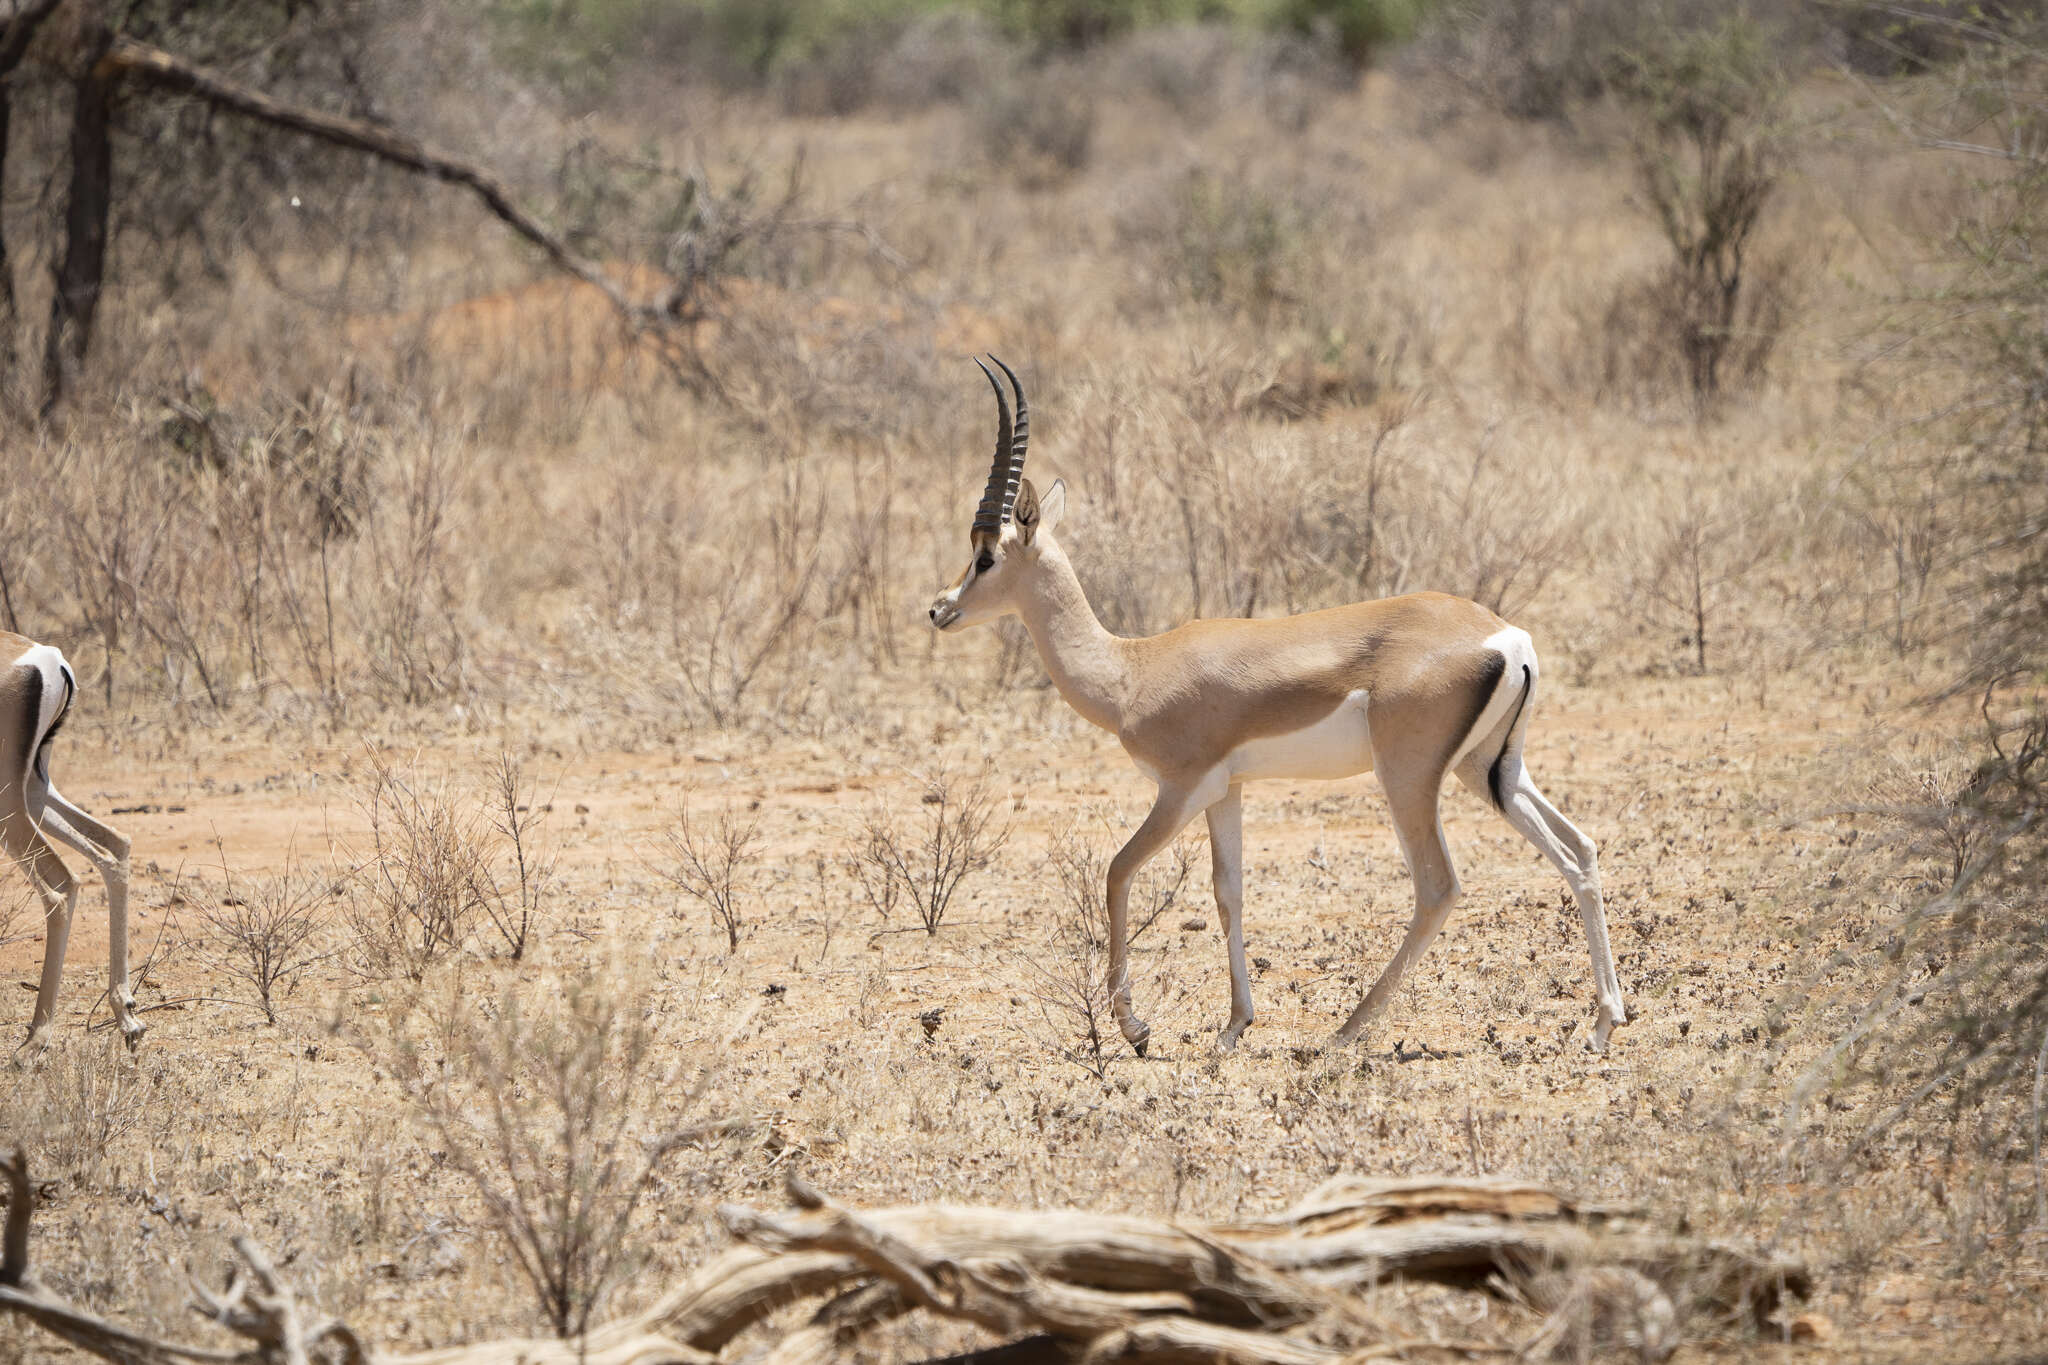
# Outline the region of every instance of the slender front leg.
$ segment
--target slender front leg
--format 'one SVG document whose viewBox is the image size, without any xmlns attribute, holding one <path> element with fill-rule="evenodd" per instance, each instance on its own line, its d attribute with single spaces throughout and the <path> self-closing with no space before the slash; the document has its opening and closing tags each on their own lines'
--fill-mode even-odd
<svg viewBox="0 0 2048 1365">
<path fill-rule="evenodd" d="M 94 864 L 105 882 L 108 900 L 110 948 L 109 1004 L 120 1031 L 131 1050 L 138 1045 L 147 1028 L 136 1015 L 129 979 L 129 935 L 128 912 L 130 843 L 125 836 L 72 804 L 52 787 L 47 789 L 42 821 L 45 831 L 78 851 Z"/>
<path fill-rule="evenodd" d="M 1140 1057 L 1145 1055 L 1151 1029 L 1133 1012 L 1127 957 L 1128 895 L 1131 881 L 1147 862 L 1173 840 L 1196 813 L 1220 799 L 1228 788 L 1220 772 L 1203 775 L 1188 783 L 1162 781 L 1153 808 L 1136 833 L 1112 859 L 1107 876 L 1107 901 L 1109 920 L 1109 950 L 1108 979 L 1111 1009 L 1121 1031 Z"/>
<path fill-rule="evenodd" d="M 1231 1006 L 1228 1022 L 1219 1036 L 1219 1047 L 1226 1051 L 1233 1050 L 1246 1028 L 1253 1022 L 1254 1014 L 1247 969 L 1242 924 L 1242 848 L 1241 785 L 1233 784 L 1223 798 L 1208 808 L 1207 817 L 1212 853 L 1212 888 L 1226 937 L 1231 983 Z"/>
</svg>

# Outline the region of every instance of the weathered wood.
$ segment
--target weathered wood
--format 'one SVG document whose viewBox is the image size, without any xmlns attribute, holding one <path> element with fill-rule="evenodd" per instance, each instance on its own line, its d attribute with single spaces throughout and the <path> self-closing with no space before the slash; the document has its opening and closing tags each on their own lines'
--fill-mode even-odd
<svg viewBox="0 0 2048 1365">
<path fill-rule="evenodd" d="M 862 1211 L 861 1220 L 869 1229 L 916 1245 L 927 1258 L 949 1262 L 972 1260 L 1012 1262 L 1045 1277 L 1115 1292 L 1171 1292 L 1187 1294 L 1203 1315 L 1234 1323 L 1293 1323 L 1315 1316 L 1329 1304 L 1328 1293 L 1267 1266 L 1203 1232 L 1152 1219 L 1071 1211 L 1035 1211 L 935 1205 Z M 764 1247 L 799 1249 L 837 1245 L 830 1215 L 814 1213 L 770 1217 L 728 1204 L 719 1213 L 734 1234 Z"/>
<path fill-rule="evenodd" d="M 878 1280 L 850 1289 L 820 1307 L 807 1325 L 785 1336 L 763 1360 L 760 1365 L 830 1365 L 850 1357 L 859 1338 L 874 1326 L 909 1311 L 911 1306 L 896 1285 Z"/>
<path fill-rule="evenodd" d="M 710 1261 L 646 1311 L 572 1340 L 516 1338 L 391 1357 L 370 1349 L 347 1324 L 309 1318 L 258 1245 L 236 1241 L 244 1267 L 219 1294 L 195 1285 L 199 1311 L 256 1348 L 234 1351 L 149 1340 L 64 1304 L 35 1283 L 28 1262 L 32 1189 L 20 1151 L 0 1160 L 10 1199 L 0 1251 L 0 1313 L 16 1313 L 93 1355 L 148 1365 L 254 1360 L 292 1365 L 335 1353 L 353 1365 L 704 1365 L 736 1337 L 792 1303 L 831 1296 L 810 1318 L 767 1347 L 772 1365 L 822 1365 L 853 1353 L 865 1332 L 908 1311 L 921 1310 L 973 1324 L 1002 1342 L 956 1359 L 981 1365 L 1026 1361 L 1255 1362 L 1286 1365 L 1525 1352 L 1597 1338 L 1658 1360 L 1679 1341 L 1680 1303 L 1753 1319 L 1805 1284 L 1804 1268 L 1788 1258 L 1659 1234 L 1625 1211 L 1582 1205 L 1542 1186 L 1502 1181 L 1333 1181 L 1272 1218 L 1201 1228 L 1130 1216 L 938 1206 L 851 1210 L 794 1181 L 791 1212 L 771 1214 L 728 1204 L 718 1213 L 743 1244 Z M 1521 1341 L 1430 1342 L 1410 1337 L 1368 1309 L 1355 1287 L 1401 1276 L 1464 1281 L 1507 1299 L 1530 1327 Z"/>
</svg>

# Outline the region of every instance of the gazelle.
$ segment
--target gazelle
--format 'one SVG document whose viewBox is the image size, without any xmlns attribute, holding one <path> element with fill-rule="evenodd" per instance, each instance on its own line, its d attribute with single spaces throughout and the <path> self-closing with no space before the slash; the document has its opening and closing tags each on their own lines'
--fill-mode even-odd
<svg viewBox="0 0 2048 1365">
<path fill-rule="evenodd" d="M 132 1048 L 146 1030 L 136 1016 L 128 981 L 127 903 L 130 844 L 125 837 L 72 804 L 59 793 L 50 778 L 50 748 L 77 691 L 75 677 L 59 649 L 0 631 L 0 658 L 11 660 L 0 677 L 0 845 L 29 877 L 45 910 L 46 940 L 40 984 L 29 1032 L 31 1043 L 38 1039 L 54 1017 L 70 929 L 78 898 L 78 884 L 44 837 L 49 834 L 83 854 L 98 869 L 106 885 L 110 920 L 110 1003 L 116 1022 Z"/>
<path fill-rule="evenodd" d="M 970 529 L 970 564 L 929 610 L 932 623 L 943 632 L 1018 614 L 1061 696 L 1085 719 L 1115 734 L 1135 764 L 1158 788 L 1149 816 L 1111 862 L 1107 878 L 1110 1004 L 1123 1035 L 1143 1056 L 1150 1030 L 1133 1012 L 1127 964 L 1127 896 L 1132 877 L 1198 813 L 1208 816 L 1215 897 L 1226 933 L 1232 999 L 1220 1044 L 1231 1049 L 1253 1019 L 1242 927 L 1241 787 L 1254 778 L 1331 779 L 1377 771 L 1415 888 L 1415 913 L 1393 958 L 1331 1041 L 1349 1044 L 1385 1005 L 1402 976 L 1440 931 L 1461 891 L 1437 809 L 1447 771 L 1491 805 L 1562 872 L 1578 902 L 1593 964 L 1599 1017 L 1588 1044 L 1598 1051 L 1627 1016 L 1608 940 L 1593 843 L 1541 795 L 1521 758 L 1539 671 L 1531 637 L 1475 602 L 1434 592 L 1366 602 L 1286 618 L 1197 620 L 1150 639 L 1117 638 L 1099 623 L 1053 533 L 1066 506 L 1065 484 L 1057 480 L 1042 498 L 1022 475 L 1028 440 L 1028 404 L 1017 376 L 997 358 L 1016 398 L 1014 427 L 1002 384 L 977 360 L 996 393 L 999 417 L 993 468 Z"/>
</svg>

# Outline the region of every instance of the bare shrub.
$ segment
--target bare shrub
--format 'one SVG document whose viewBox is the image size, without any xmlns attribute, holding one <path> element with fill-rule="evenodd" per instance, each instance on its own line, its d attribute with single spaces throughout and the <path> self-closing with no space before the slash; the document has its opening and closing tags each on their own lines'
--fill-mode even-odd
<svg viewBox="0 0 2048 1365">
<path fill-rule="evenodd" d="M 984 17 L 970 11 L 949 9 L 915 16 L 905 26 L 885 59 L 870 72 L 872 97 L 893 110 L 914 111 L 939 103 L 964 101 L 986 89 L 994 73 L 1013 55 Z"/>
<path fill-rule="evenodd" d="M 1939 619 L 1954 538 L 1965 531 L 1967 503 L 1957 496 L 1956 480 L 1941 452 L 1930 452 L 1929 456 L 1888 460 L 1851 471 L 1836 510 L 1854 529 L 1842 535 L 1845 545 L 1863 541 L 1855 567 L 1858 578 L 1867 581 L 1867 591 L 1856 595 L 1866 606 L 1865 627 L 1881 622 L 1895 652 L 1903 656 L 1929 645 L 1942 626 Z M 1870 572 L 1870 560 L 1878 557 L 1890 572 L 1879 576 Z"/>
<path fill-rule="evenodd" d="M 1452 473 L 1435 509 L 1409 526 L 1408 563 L 1435 567 L 1421 579 L 1457 592 L 1509 616 L 1538 596 L 1554 574 L 1570 564 L 1584 524 L 1584 511 L 1569 495 L 1569 485 L 1554 466 L 1511 448 L 1497 427 L 1474 444 L 1470 460 Z M 1450 528 L 1433 557 L 1425 552 L 1440 528 Z"/>
<path fill-rule="evenodd" d="M 726 932 L 728 948 L 736 950 L 744 929 L 745 903 L 755 890 L 757 873 L 754 865 L 762 843 L 759 818 L 736 817 L 730 804 L 721 808 L 713 821 L 693 823 L 687 794 L 672 826 L 662 836 L 673 861 L 659 870 L 666 879 L 710 911 L 716 924 Z"/>
<path fill-rule="evenodd" d="M 1240 45 L 1236 34 L 1218 25 L 1171 24 L 1141 29 L 1120 46 L 1118 78 L 1164 103 L 1178 119 L 1193 127 L 1205 127 L 1216 119 L 1230 93 L 1225 84 Z"/>
<path fill-rule="evenodd" d="M 433 965 L 471 945 L 484 913 L 488 858 L 482 813 L 448 779 L 398 771 L 381 753 L 369 754 L 370 770 L 357 800 L 368 825 L 368 843 L 358 858 L 362 868 L 343 910 L 352 940 L 342 960 L 366 977 L 422 979 Z"/>
<path fill-rule="evenodd" d="M 1098 118 L 1094 100 L 1081 79 L 1072 73 L 1052 72 L 1016 77 L 978 98 L 973 112 L 975 134 L 983 155 L 1007 177 L 1032 186 L 1047 187 L 1084 169 L 1089 163 Z"/>
<path fill-rule="evenodd" d="M 35 1142 L 41 1161 L 87 1188 L 104 1179 L 107 1154 L 153 1119 L 161 1119 L 161 1095 L 152 1094 L 158 1078 L 150 1064 L 141 1066 L 115 1055 L 101 1040 L 64 1036 L 31 1065 L 11 1067 L 0 1073 L 0 1102 L 7 1110 L 10 1139 Z"/>
<path fill-rule="evenodd" d="M 1095 835 L 1112 833 L 1106 816 L 1085 814 L 1054 834 L 1047 854 L 1066 902 L 1062 913 L 1076 924 L 1082 943 L 1092 951 L 1105 951 L 1108 943 L 1107 880 L 1111 845 Z M 1129 897 L 1127 941 L 1134 944 L 1162 918 L 1180 905 L 1195 863 L 1196 839 L 1183 835 L 1163 855 L 1152 860 L 1134 881 Z"/>
<path fill-rule="evenodd" d="M 990 769 L 984 768 L 969 780 L 942 773 L 927 780 L 921 797 L 922 821 L 907 821 L 879 799 L 871 806 L 862 830 L 846 864 L 871 908 L 886 922 L 899 902 L 912 906 L 929 935 L 936 933 L 962 881 L 992 865 L 1010 834 L 1009 824 L 996 822 L 999 797 L 992 787 Z"/>
<path fill-rule="evenodd" d="M 512 984 L 484 1000 L 458 993 L 423 1015 L 395 1019 L 387 1052 L 415 1111 L 483 1204 L 486 1225 L 519 1269 L 548 1328 L 563 1339 L 581 1335 L 612 1289 L 636 1267 L 645 1251 L 636 1235 L 639 1209 L 675 1153 L 707 1136 L 705 1130 L 676 1128 L 704 1091 L 705 1077 L 684 1075 L 675 1050 L 661 1044 L 652 1025 L 653 1006 L 624 963 L 591 978 L 573 974 L 530 986 Z"/>
<path fill-rule="evenodd" d="M 1799 1109 L 1814 1100 L 1857 1115 L 1841 1142 L 1811 1142 L 1831 1178 L 1930 1149 L 1940 1174 L 1930 1182 L 1961 1284 L 2005 1276 L 2009 1253 L 2048 1223 L 2048 937 L 2042 890 L 2048 879 L 2048 703 L 2040 662 L 2048 653 L 2048 477 L 2040 435 L 2048 409 L 2048 354 L 2041 342 L 2043 244 L 2048 242 L 2048 162 L 2034 136 L 2048 110 L 2042 84 L 2048 53 L 2038 22 L 1971 26 L 1964 52 L 1941 69 L 1925 104 L 1888 101 L 1884 113 L 1917 145 L 1997 158 L 1954 203 L 1933 244 L 1950 267 L 1928 293 L 1909 301 L 1892 336 L 1912 377 L 1932 369 L 1946 381 L 1923 398 L 1930 428 L 1877 468 L 1882 481 L 1933 485 L 1935 496 L 1898 518 L 1907 602 L 1917 593 L 1919 540 L 1939 536 L 1932 574 L 1940 616 L 1932 637 L 1953 650 L 1939 698 L 1975 700 L 1982 722 L 1965 751 L 1886 766 L 1866 808 L 1839 812 L 1839 840 L 1865 850 L 1855 864 L 1807 878 L 1818 963 L 1779 1000 L 1786 1021 L 1835 1040 L 1793 1086 L 1787 1133 L 1816 1132 Z M 1929 32 L 1960 44 L 1963 30 L 1947 15 L 1926 14 Z M 1947 445 L 1953 454 L 1929 457 L 1928 445 Z"/>
<path fill-rule="evenodd" d="M 17 881 L 4 890 L 0 890 L 0 947 L 41 933 L 40 905 L 33 891 Z"/>
<path fill-rule="evenodd" d="M 277 1024 L 277 997 L 290 990 L 305 972 L 330 956 L 323 942 L 324 904 L 346 890 L 333 874 L 296 865 L 290 854 L 279 874 L 238 879 L 228 866 L 222 847 L 223 885 L 217 890 L 202 883 L 186 886 L 185 895 L 193 903 L 204 936 L 200 954 L 216 971 L 250 992 L 268 1024 Z"/>
<path fill-rule="evenodd" d="M 1707 413 L 1724 390 L 1752 388 L 1764 379 L 1795 302 L 1796 262 L 1786 253 L 1746 262 L 1723 253 L 1704 252 L 1692 241 L 1675 247 L 1682 259 L 1645 279 L 1623 283 L 1589 328 L 1600 394 L 1649 400 L 1672 393 L 1687 394 L 1699 413 Z"/>
<path fill-rule="evenodd" d="M 484 917 L 496 934 L 505 955 L 515 961 L 522 960 L 547 918 L 554 889 L 557 849 L 540 844 L 541 826 L 553 805 L 538 800 L 538 782 L 528 780 L 518 760 L 509 753 L 501 753 L 488 774 L 492 824 L 512 862 L 509 880 L 501 879 L 486 861 L 479 873 L 480 902 Z"/>
<path fill-rule="evenodd" d="M 1305 305 L 1314 279 L 1315 209 L 1302 195 L 1273 192 L 1244 176 L 1195 167 L 1164 187 L 1158 198 L 1139 201 L 1119 223 L 1119 235 L 1129 247 L 1154 254 L 1171 295 L 1230 314 L 1261 320 Z"/>
<path fill-rule="evenodd" d="M 751 555 L 753 562 L 729 567 L 690 600 L 671 637 L 676 672 L 703 713 L 715 724 L 728 727 L 753 714 L 784 716 L 803 705 L 803 659 L 815 635 L 816 620 L 810 611 L 812 592 L 818 580 L 819 560 L 815 547 L 796 562 L 766 564 Z M 778 684 L 765 699 L 757 694 L 757 685 L 773 675 Z M 788 666 L 771 675 L 767 665 L 779 658 Z"/>
<path fill-rule="evenodd" d="M 1670 345 L 1695 409 L 1705 414 L 1732 378 L 1760 378 L 1782 329 L 1789 298 L 1789 267 L 1782 261 L 1752 262 L 1752 239 L 1781 173 L 1781 151 L 1771 126 L 1782 98 L 1782 81 L 1766 33 L 1740 15 L 1631 54 L 1621 89 L 1639 117 L 1633 145 L 1637 184 L 1673 254 L 1672 264 L 1650 285 L 1623 292 L 1609 329 L 1647 321 L 1663 324 L 1640 335 L 1652 346 Z"/>
<path fill-rule="evenodd" d="M 466 673 L 468 633 L 460 622 L 451 542 L 456 469 L 446 441 L 423 431 L 386 467 L 389 484 L 379 497 L 385 511 L 365 528 L 363 543 L 368 573 L 353 595 L 357 633 L 373 690 L 384 700 L 417 705 L 461 688 Z"/>
<path fill-rule="evenodd" d="M 103 683 L 105 697 L 110 706 L 117 687 L 118 666 L 139 613 L 134 584 L 154 580 L 158 554 L 179 499 L 163 484 L 162 471 L 152 462 L 133 458 L 92 462 L 89 478 L 65 477 L 52 481 L 57 495 L 56 519 L 69 565 L 78 609 L 89 629 L 97 635 L 105 657 Z M 90 458 L 78 452 L 72 459 L 83 464 Z M 64 495 L 75 487 L 76 501 Z"/>
<path fill-rule="evenodd" d="M 1520 119 L 1565 120 L 1579 104 L 1609 90 L 1620 71 L 1623 53 L 1641 47 L 1646 29 L 1682 21 L 1705 7 L 1694 0 L 1649 6 L 1630 0 L 1578 0 L 1562 5 L 1550 0 L 1499 0 L 1493 3 L 1461 3 L 1448 6 L 1418 45 L 1416 64 L 1446 82 L 1457 94 Z"/>
<path fill-rule="evenodd" d="M 548 810 L 516 757 L 502 751 L 484 773 L 478 790 L 459 777 L 400 771 L 384 754 L 371 751 L 368 772 L 356 799 L 369 827 L 368 846 L 351 851 L 360 866 L 342 910 L 351 941 L 341 954 L 350 969 L 365 977 L 421 979 L 435 963 L 472 948 L 488 929 L 493 951 L 518 962 L 525 957 L 548 920 L 554 896 L 557 850 L 543 841 L 540 830 Z"/>
<path fill-rule="evenodd" d="M 1049 939 L 1012 956 L 1016 985 L 1038 1007 L 1041 1045 L 1100 1079 L 1120 1052 L 1121 1035 L 1114 1029 L 1106 963 L 1109 932 L 1106 895 L 1111 843 L 1096 836 L 1101 817 L 1084 815 L 1054 834 L 1048 855 L 1062 896 Z M 1159 920 L 1180 906 L 1195 862 L 1195 841 L 1185 836 L 1148 864 L 1132 885 L 1128 908 L 1128 942 L 1135 946 Z"/>
<path fill-rule="evenodd" d="M 1623 614 L 1689 650 L 1693 672 L 1704 676 L 1710 669 L 1710 638 L 1720 638 L 1732 602 L 1749 574 L 1769 548 L 1758 505 L 1741 489 L 1712 490 L 1689 478 L 1641 527 L 1631 570 L 1622 578 Z"/>
</svg>

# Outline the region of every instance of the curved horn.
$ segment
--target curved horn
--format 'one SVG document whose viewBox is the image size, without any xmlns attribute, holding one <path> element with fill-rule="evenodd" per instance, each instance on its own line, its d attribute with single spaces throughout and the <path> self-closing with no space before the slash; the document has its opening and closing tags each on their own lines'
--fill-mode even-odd
<svg viewBox="0 0 2048 1365">
<path fill-rule="evenodd" d="M 1029 439 L 1028 406 L 1023 388 L 1015 373 L 999 357 L 989 356 L 1008 378 L 1016 398 L 1015 420 L 1008 466 L 1002 516 L 1005 521 L 1010 519 L 1019 492 Z"/>
<path fill-rule="evenodd" d="M 1013 433 L 1011 414 L 1001 384 L 985 364 L 976 356 L 975 361 L 990 383 L 998 401 L 999 423 L 992 466 L 987 486 L 972 523 L 972 532 L 998 533 L 1010 510 L 1010 501 L 1014 496 L 1014 484 L 1006 485 L 1011 478 Z"/>
</svg>

